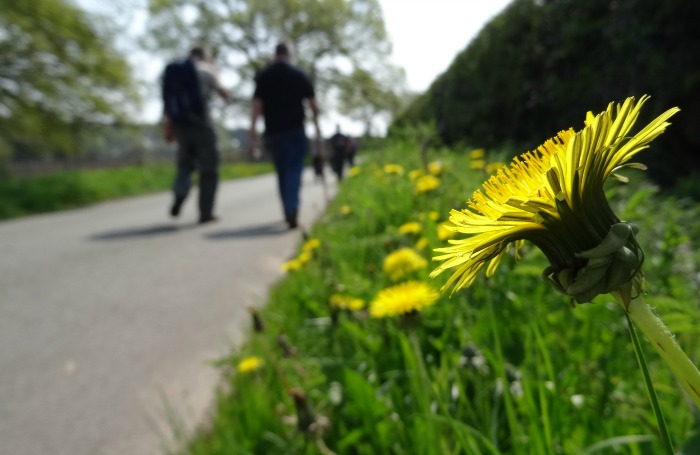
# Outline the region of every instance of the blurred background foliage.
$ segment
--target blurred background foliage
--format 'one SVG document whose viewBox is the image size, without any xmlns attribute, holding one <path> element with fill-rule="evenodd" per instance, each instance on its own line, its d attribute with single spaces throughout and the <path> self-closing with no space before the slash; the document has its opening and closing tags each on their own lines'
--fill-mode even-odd
<svg viewBox="0 0 700 455">
<path fill-rule="evenodd" d="M 673 120 L 674 126 L 655 144 L 660 153 L 651 154 L 645 160 L 651 177 L 664 186 L 674 185 L 683 176 L 698 172 L 700 165 L 700 138 L 695 131 L 700 119 L 700 32 L 696 25 L 700 20 L 700 2 L 681 0 L 654 1 L 648 0 L 514 0 L 501 14 L 494 18 L 456 58 L 447 70 L 394 121 L 393 129 L 422 122 L 435 121 L 440 137 L 449 144 L 462 142 L 482 147 L 509 147 L 517 154 L 533 148 L 562 129 L 582 127 L 585 111 L 601 112 L 612 101 L 620 101 L 629 96 L 648 94 L 652 97 L 643 122 L 674 106 L 679 106 L 682 112 Z M 694 191 L 684 182 L 685 191 Z"/>
</svg>

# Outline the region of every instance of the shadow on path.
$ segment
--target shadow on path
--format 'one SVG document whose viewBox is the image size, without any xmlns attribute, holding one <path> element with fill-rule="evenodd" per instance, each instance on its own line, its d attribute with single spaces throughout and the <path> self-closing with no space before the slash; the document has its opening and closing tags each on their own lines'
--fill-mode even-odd
<svg viewBox="0 0 700 455">
<path fill-rule="evenodd" d="M 219 231 L 207 234 L 204 237 L 213 240 L 223 240 L 239 238 L 280 235 L 291 232 L 285 222 L 274 222 L 270 223 L 240 227 L 236 229 Z"/>
<path fill-rule="evenodd" d="M 140 237 L 152 237 L 173 234 L 179 231 L 199 226 L 196 223 L 194 224 L 181 225 L 171 224 L 161 224 L 143 227 L 138 227 L 119 229 L 92 235 L 88 238 L 92 240 L 115 240 L 130 239 Z"/>
</svg>

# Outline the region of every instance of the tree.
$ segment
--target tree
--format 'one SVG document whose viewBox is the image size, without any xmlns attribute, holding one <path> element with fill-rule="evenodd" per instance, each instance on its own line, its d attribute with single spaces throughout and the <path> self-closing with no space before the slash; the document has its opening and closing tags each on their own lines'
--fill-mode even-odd
<svg viewBox="0 0 700 455">
<path fill-rule="evenodd" d="M 35 0 L 24 2 L 0 0 L 0 137 L 11 146 L 21 145 L 27 150 L 69 154 L 73 152 L 85 127 L 96 124 L 105 124 L 123 119 L 128 106 L 133 107 L 137 97 L 127 61 L 110 45 L 111 35 L 100 30 L 104 24 L 95 23 L 95 19 L 65 0 Z"/>
<path fill-rule="evenodd" d="M 320 96 L 327 105 L 337 105 L 339 110 L 361 116 L 366 123 L 368 116 L 392 110 L 399 89 L 403 84 L 402 74 L 386 63 L 391 50 L 384 26 L 381 10 L 376 0 L 149 0 L 149 29 L 146 41 L 150 48 L 166 53 L 170 57 L 182 52 L 195 42 L 207 43 L 223 66 L 238 75 L 241 81 L 238 93 L 249 92 L 254 77 L 271 59 L 275 44 L 282 39 L 292 44 L 297 64 L 308 72 L 315 84 Z M 360 115 L 357 106 L 364 99 L 375 106 Z M 366 93 L 348 91 L 354 81 L 362 83 Z M 394 73 L 394 78 L 376 77 L 380 73 Z"/>
</svg>

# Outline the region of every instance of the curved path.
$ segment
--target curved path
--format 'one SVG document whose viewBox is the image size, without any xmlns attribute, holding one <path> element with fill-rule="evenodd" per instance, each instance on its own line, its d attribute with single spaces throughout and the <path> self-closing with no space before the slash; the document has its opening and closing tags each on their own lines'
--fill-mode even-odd
<svg viewBox="0 0 700 455">
<path fill-rule="evenodd" d="M 173 421 L 191 431 L 211 404 L 219 373 L 209 363 L 224 356 L 240 343 L 251 325 L 247 306 L 264 304 L 268 287 L 281 277 L 280 264 L 291 256 L 301 239 L 300 230 L 288 231 L 282 222 L 275 177 L 270 174 L 221 184 L 216 209 L 223 220 L 202 226 L 196 225 L 196 189 L 185 204 L 179 221 L 170 220 L 166 215 L 171 196 L 164 193 L 116 201 L 79 209 L 0 223 L 0 453 L 16 455 L 148 455 L 165 453 L 173 445 Z M 306 173 L 302 195 L 301 225 L 308 228 L 325 207 L 327 192 Z"/>
</svg>

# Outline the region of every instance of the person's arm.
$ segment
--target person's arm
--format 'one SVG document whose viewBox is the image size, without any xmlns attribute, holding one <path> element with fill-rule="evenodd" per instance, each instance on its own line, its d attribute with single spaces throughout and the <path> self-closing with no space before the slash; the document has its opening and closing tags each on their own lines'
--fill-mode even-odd
<svg viewBox="0 0 700 455">
<path fill-rule="evenodd" d="M 248 150 L 251 157 L 253 156 L 253 152 L 257 147 L 258 143 L 257 134 L 257 122 L 258 118 L 262 115 L 263 111 L 263 103 L 260 98 L 254 97 L 252 101 L 250 124 L 249 137 Z"/>
<path fill-rule="evenodd" d="M 312 120 L 314 125 L 316 136 L 316 146 L 319 153 L 323 156 L 322 149 L 322 139 L 321 132 L 318 119 L 320 112 L 317 101 L 315 97 L 309 97 L 308 101 L 312 114 Z"/>
</svg>

